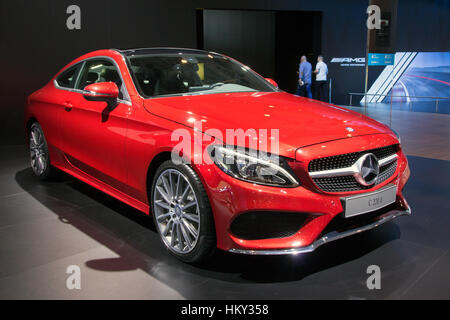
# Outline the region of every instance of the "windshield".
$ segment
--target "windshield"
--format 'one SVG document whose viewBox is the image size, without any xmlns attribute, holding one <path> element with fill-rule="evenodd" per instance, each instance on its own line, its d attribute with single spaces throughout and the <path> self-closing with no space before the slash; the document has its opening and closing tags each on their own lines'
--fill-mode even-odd
<svg viewBox="0 0 450 320">
<path fill-rule="evenodd" d="M 239 92 L 255 92 L 259 91 L 272 92 L 277 90 L 261 77 L 247 67 L 229 58 L 216 54 L 182 54 L 174 53 L 172 54 L 146 54 L 131 56 L 127 57 L 135 84 L 141 95 L 148 98 L 160 96 L 173 95 L 205 94 Z"/>
</svg>

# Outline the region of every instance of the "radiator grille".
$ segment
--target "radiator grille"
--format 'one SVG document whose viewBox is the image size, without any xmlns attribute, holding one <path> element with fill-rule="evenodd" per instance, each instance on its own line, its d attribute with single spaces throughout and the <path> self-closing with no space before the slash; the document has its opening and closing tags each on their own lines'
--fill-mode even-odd
<svg viewBox="0 0 450 320">
<path fill-rule="evenodd" d="M 327 178 L 314 178 L 313 180 L 316 185 L 322 190 L 326 192 L 343 192 L 363 190 L 369 189 L 385 181 L 392 176 L 396 169 L 397 165 L 397 161 L 393 162 L 380 168 L 380 173 L 374 185 L 368 186 L 363 186 L 359 184 L 353 176 L 347 176 Z"/>
<path fill-rule="evenodd" d="M 322 171 L 326 170 L 330 170 L 348 167 L 355 163 L 358 158 L 367 153 L 371 153 L 375 155 L 378 159 L 382 159 L 387 157 L 398 152 L 398 145 L 392 145 L 384 147 L 363 151 L 322 158 L 312 160 L 309 164 L 308 168 L 309 172 Z"/>
<path fill-rule="evenodd" d="M 363 190 L 369 189 L 387 180 L 394 174 L 397 167 L 397 160 L 380 167 L 380 172 L 374 184 L 369 186 L 364 186 L 358 183 L 354 177 L 350 175 L 348 176 L 332 177 L 312 178 L 313 182 L 317 185 L 317 187 L 325 192 L 345 192 Z M 338 169 L 352 166 L 361 156 L 367 153 L 372 153 L 380 160 L 398 152 L 398 144 L 385 147 L 364 151 L 317 159 L 311 161 L 308 168 L 310 172 Z"/>
</svg>

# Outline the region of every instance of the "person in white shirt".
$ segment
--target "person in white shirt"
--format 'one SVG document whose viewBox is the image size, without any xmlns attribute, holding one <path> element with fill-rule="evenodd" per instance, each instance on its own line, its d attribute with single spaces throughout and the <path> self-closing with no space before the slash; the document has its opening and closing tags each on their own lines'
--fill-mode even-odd
<svg viewBox="0 0 450 320">
<path fill-rule="evenodd" d="M 317 100 L 326 101 L 326 89 L 327 79 L 328 69 L 326 63 L 323 62 L 323 56 L 319 55 L 317 59 L 317 61 L 316 68 L 314 72 L 316 74 L 315 89 L 315 95 Z"/>
</svg>

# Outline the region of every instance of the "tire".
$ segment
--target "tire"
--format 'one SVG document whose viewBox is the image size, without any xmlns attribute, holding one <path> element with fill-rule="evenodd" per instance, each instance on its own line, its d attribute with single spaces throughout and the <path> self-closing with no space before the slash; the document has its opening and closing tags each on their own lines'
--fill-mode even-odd
<svg viewBox="0 0 450 320">
<path fill-rule="evenodd" d="M 30 162 L 33 172 L 39 179 L 44 180 L 48 180 L 54 176 L 55 170 L 51 165 L 48 147 L 43 131 L 39 123 L 36 122 L 31 125 L 29 132 L 29 140 Z"/>
<path fill-rule="evenodd" d="M 200 179 L 193 169 L 188 164 L 175 164 L 171 161 L 165 161 L 158 168 L 152 181 L 151 196 L 151 210 L 155 225 L 161 240 L 168 251 L 177 258 L 188 263 L 199 263 L 208 260 L 216 250 L 216 237 L 213 216 L 207 195 Z"/>
</svg>

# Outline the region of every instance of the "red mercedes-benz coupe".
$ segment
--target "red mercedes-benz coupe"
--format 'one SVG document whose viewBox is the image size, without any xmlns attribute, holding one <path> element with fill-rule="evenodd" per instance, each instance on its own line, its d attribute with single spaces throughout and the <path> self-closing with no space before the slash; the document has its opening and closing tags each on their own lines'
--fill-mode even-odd
<svg viewBox="0 0 450 320">
<path fill-rule="evenodd" d="M 233 59 L 216 53 L 190 49 L 154 48 L 126 50 L 100 50 L 85 55 L 68 64 L 46 85 L 28 97 L 25 122 L 33 172 L 40 178 L 47 179 L 57 168 L 152 216 L 163 244 L 173 254 L 185 262 L 196 262 L 209 258 L 216 248 L 238 253 L 260 255 L 294 254 L 313 251 L 322 244 L 373 228 L 403 214 L 410 214 L 410 209 L 402 194 L 409 172 L 407 160 L 402 151 L 398 135 L 386 126 L 361 114 L 326 103 L 292 95 L 278 89 L 274 81 L 264 78 Z"/>
</svg>

